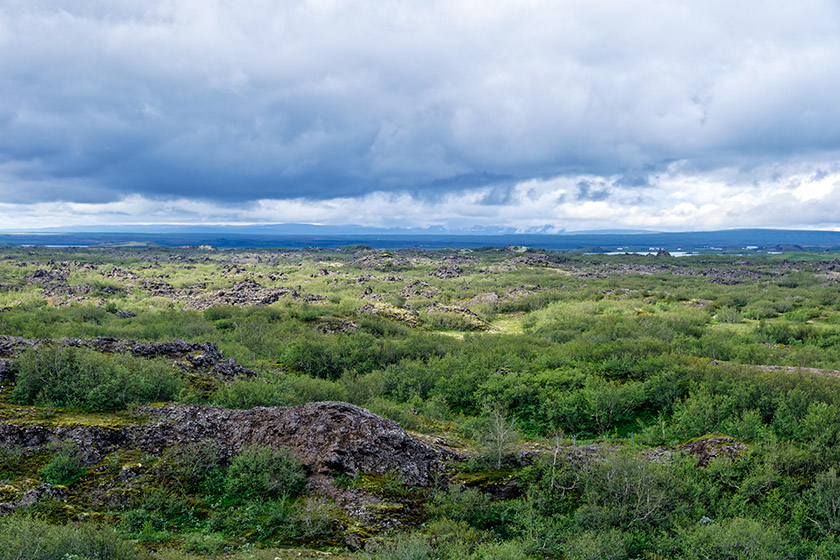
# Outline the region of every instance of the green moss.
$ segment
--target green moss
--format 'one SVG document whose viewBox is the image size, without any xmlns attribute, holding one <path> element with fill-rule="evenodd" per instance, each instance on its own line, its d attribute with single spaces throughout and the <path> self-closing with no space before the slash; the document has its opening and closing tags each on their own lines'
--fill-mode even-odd
<svg viewBox="0 0 840 560">
<path fill-rule="evenodd" d="M 351 521 L 346 527 L 344 531 L 344 535 L 355 537 L 360 543 L 364 543 L 368 540 L 376 535 L 377 531 L 374 529 L 357 521 Z"/>
<path fill-rule="evenodd" d="M 501 486 L 507 484 L 516 478 L 517 471 L 510 469 L 504 469 L 500 470 L 493 470 L 470 472 L 460 472 L 454 475 L 452 481 L 455 483 L 474 488 L 489 488 Z"/>
<path fill-rule="evenodd" d="M 11 484 L 2 484 L 0 487 L 0 503 L 7 502 L 12 502 L 16 500 L 19 496 L 19 491 L 17 487 Z"/>
<path fill-rule="evenodd" d="M 391 518 L 398 517 L 400 513 L 404 511 L 407 507 L 403 504 L 393 503 L 386 503 L 383 502 L 379 503 L 366 504 L 365 508 L 366 510 L 378 516 L 378 517 Z"/>
<path fill-rule="evenodd" d="M 50 414 L 45 414 L 45 408 L 36 406 L 8 404 L 4 402 L 0 407 L 0 422 L 21 425 L 41 425 L 46 427 L 91 426 L 114 429 L 145 422 L 148 418 L 129 411 L 110 413 L 79 412 L 60 408 L 53 408 Z"/>
<path fill-rule="evenodd" d="M 722 438 L 728 438 L 735 441 L 739 443 L 744 443 L 736 438 L 727 434 L 719 433 L 706 433 L 706 434 L 693 438 L 688 439 L 683 441 L 682 445 L 697 442 L 702 440 L 706 440 Z"/>
<path fill-rule="evenodd" d="M 63 525 L 71 522 L 80 520 L 80 510 L 73 504 L 57 500 L 42 500 L 25 509 L 30 513 L 50 523 L 55 524 Z"/>
</svg>

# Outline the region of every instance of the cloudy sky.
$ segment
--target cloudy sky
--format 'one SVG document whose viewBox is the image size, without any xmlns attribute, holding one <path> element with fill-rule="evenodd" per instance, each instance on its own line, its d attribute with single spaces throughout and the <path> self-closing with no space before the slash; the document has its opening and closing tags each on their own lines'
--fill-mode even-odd
<svg viewBox="0 0 840 560">
<path fill-rule="evenodd" d="M 840 0 L 685 1 L 621 0 L 309 0 L 0 0 L 0 230 L 68 225 L 175 223 L 306 223 L 463 229 L 502 226 L 523 230 L 569 231 L 608 228 L 683 230 L 761 227 L 840 228 Z"/>
</svg>

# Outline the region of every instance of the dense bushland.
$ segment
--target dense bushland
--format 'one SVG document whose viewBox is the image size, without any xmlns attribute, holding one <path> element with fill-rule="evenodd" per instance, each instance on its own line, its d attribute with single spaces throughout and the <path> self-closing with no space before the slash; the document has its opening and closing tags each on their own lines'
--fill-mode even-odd
<svg viewBox="0 0 840 560">
<path fill-rule="evenodd" d="M 46 345 L 27 349 L 12 365 L 16 378 L 12 398 L 17 403 L 67 407 L 80 410 L 93 411 L 115 410 L 134 404 L 173 400 L 186 385 L 185 379 L 164 360 L 150 360 L 126 354 L 114 355 L 105 354 L 86 349 L 53 345 Z"/>
</svg>

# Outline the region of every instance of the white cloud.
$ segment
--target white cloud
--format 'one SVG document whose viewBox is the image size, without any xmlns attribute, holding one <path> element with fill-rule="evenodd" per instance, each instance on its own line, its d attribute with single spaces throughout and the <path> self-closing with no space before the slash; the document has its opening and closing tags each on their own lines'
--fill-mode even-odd
<svg viewBox="0 0 840 560">
<path fill-rule="evenodd" d="M 454 231 L 503 225 L 523 231 L 570 231 L 621 227 L 654 229 L 668 231 L 748 227 L 807 228 L 817 226 L 840 230 L 840 168 L 816 176 L 797 174 L 797 170 L 774 167 L 772 178 L 756 182 L 730 182 L 712 173 L 683 175 L 679 172 L 662 174 L 651 184 L 631 190 L 620 188 L 615 177 L 580 176 L 528 181 L 512 186 L 503 202 L 487 204 L 488 188 L 467 189 L 432 198 L 401 192 L 374 192 L 358 197 L 266 199 L 235 205 L 191 198 L 155 199 L 135 194 L 105 203 L 44 202 L 33 204 L 0 204 L 7 229 L 37 228 L 49 224 L 77 225 L 136 224 L 244 224 L 307 223 L 331 225 L 355 224 L 372 227 L 442 227 Z M 610 194 L 597 200 L 583 200 L 580 196 L 591 193 L 580 186 L 594 184 Z M 761 175 L 770 175 L 769 170 L 758 170 Z"/>
<path fill-rule="evenodd" d="M 830 170 L 840 147 L 840 110 L 835 93 L 840 87 L 840 7 L 823 0 L 748 2 L 568 1 L 430 2 L 215 0 L 6 0 L 0 8 L 0 200 L 27 217 L 28 227 L 86 219 L 126 221 L 141 206 L 156 216 L 274 220 L 356 222 L 385 225 L 467 223 L 515 226 L 708 228 L 734 225 L 825 224 L 827 208 L 835 209 L 837 180 Z M 581 179 L 596 185 L 586 194 L 577 185 Z"/>
</svg>

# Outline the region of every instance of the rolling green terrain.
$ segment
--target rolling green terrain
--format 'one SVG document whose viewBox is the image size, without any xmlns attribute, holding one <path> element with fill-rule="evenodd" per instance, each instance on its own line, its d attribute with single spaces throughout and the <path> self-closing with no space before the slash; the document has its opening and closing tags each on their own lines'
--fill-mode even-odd
<svg viewBox="0 0 840 560">
<path fill-rule="evenodd" d="M 0 560 L 18 557 L 36 542 L 45 552 L 37 558 L 180 558 L 561 559 L 824 559 L 840 557 L 840 260 L 817 254 L 669 257 L 556 253 L 517 247 L 429 251 L 384 251 L 357 246 L 337 249 L 0 249 L 0 515 Z M 300 405 L 317 401 L 346 401 L 393 420 L 441 458 L 429 483 L 411 484 L 400 470 L 323 473 L 284 449 L 244 444 L 228 455 L 203 438 L 159 449 L 78 445 L 80 434 L 97 433 L 97 443 L 124 429 L 143 430 L 163 403 L 230 409 Z M 153 355 L 137 345 L 182 340 L 222 352 L 207 362 L 208 350 Z"/>
</svg>

